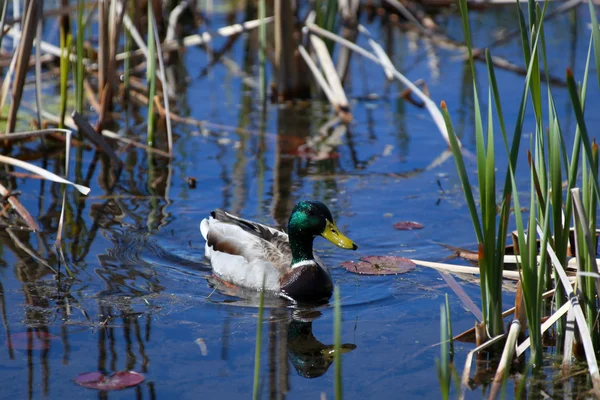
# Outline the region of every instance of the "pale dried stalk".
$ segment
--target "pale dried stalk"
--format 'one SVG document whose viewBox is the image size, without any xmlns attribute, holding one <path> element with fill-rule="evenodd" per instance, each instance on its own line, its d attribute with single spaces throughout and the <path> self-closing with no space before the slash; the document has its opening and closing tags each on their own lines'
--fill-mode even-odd
<svg viewBox="0 0 600 400">
<path fill-rule="evenodd" d="M 494 377 L 490 393 L 488 399 L 495 399 L 500 389 L 506 373 L 512 361 L 515 351 L 515 347 L 521 328 L 521 323 L 516 319 L 512 321 L 507 338 L 499 364 Z"/>
<path fill-rule="evenodd" d="M 129 17 L 125 14 L 123 21 L 124 25 L 130 32 L 139 49 L 134 51 L 119 53 L 115 59 L 121 61 L 127 58 L 142 55 L 147 56 L 147 46 L 139 33 L 136 29 Z M 240 24 L 236 24 L 220 28 L 216 31 L 221 37 L 226 37 L 253 29 L 261 25 L 261 20 L 253 20 Z M 206 44 L 212 41 L 213 37 L 210 33 L 204 32 L 205 33 L 187 36 L 183 39 L 182 43 L 184 47 L 198 46 Z M 181 43 L 176 40 L 167 40 L 162 43 L 162 48 L 165 52 L 180 49 Z M 265 24 L 269 23 L 273 21 L 273 17 L 268 17 L 263 20 Z"/>
<path fill-rule="evenodd" d="M 473 356 L 483 350 L 491 346 L 505 338 L 506 334 L 502 334 L 495 337 L 477 347 L 468 353 L 465 363 L 465 365 L 461 379 L 461 386 L 460 390 L 459 399 L 464 399 L 465 391 L 468 387 L 470 372 Z"/>
<path fill-rule="evenodd" d="M 445 124 L 441 112 L 435 103 L 395 68 L 391 71 L 395 78 L 400 80 L 405 85 L 413 91 L 418 98 L 425 104 L 437 127 L 446 142 L 449 144 L 449 139 Z M 333 33 L 319 27 L 312 23 L 308 23 L 304 26 L 312 32 L 321 36 L 327 38 L 347 47 L 374 62 L 383 66 L 383 64 L 377 56 L 357 45 Z M 458 144 L 462 147 L 460 140 Z"/>
<path fill-rule="evenodd" d="M 311 71 L 317 82 L 323 91 L 330 103 L 335 106 L 336 102 L 336 98 L 332 90 L 327 81 L 322 74 L 306 50 L 303 45 L 299 45 L 298 49 L 300 54 L 303 58 Z"/>
<path fill-rule="evenodd" d="M 418 265 L 430 268 L 446 271 L 458 273 L 465 273 L 479 275 L 480 271 L 478 267 L 473 267 L 459 266 L 448 264 L 433 262 L 411 259 L 411 261 Z M 518 280 L 520 277 L 519 272 L 515 271 L 503 271 L 503 277 L 505 278 Z"/>
<path fill-rule="evenodd" d="M 335 97 L 335 106 L 347 108 L 348 106 L 348 100 L 328 50 L 323 40 L 319 37 L 314 35 L 310 35 L 311 44 L 318 58 L 320 64 L 325 74 L 328 83 Z"/>
<path fill-rule="evenodd" d="M 0 162 L 24 169 L 41 176 L 45 179 L 58 183 L 61 183 L 73 186 L 82 194 L 86 195 L 90 192 L 90 188 L 69 181 L 53 173 L 35 165 L 11 157 L 0 155 Z"/>
<path fill-rule="evenodd" d="M 545 333 L 551 327 L 571 308 L 571 304 L 567 302 L 560 308 L 549 317 L 541 326 L 541 334 Z M 518 357 L 524 353 L 528 349 L 530 345 L 530 337 L 528 337 L 518 346 L 516 356 Z"/>
<path fill-rule="evenodd" d="M 575 339 L 575 316 L 573 308 L 569 308 L 567 315 L 565 327 L 565 335 L 563 355 L 563 360 L 561 366 L 563 376 L 569 376 L 571 373 L 571 368 L 573 353 L 573 347 Z"/>
</svg>

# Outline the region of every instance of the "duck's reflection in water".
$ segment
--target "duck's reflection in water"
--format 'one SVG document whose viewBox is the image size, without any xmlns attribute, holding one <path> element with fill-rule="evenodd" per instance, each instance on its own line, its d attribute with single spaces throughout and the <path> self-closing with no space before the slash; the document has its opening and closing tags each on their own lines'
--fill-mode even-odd
<svg viewBox="0 0 600 400">
<path fill-rule="evenodd" d="M 335 352 L 333 344 L 326 344 L 318 340 L 313 333 L 313 323 L 323 316 L 322 312 L 333 312 L 326 303 L 318 306 L 310 305 L 297 305 L 291 306 L 288 301 L 273 294 L 266 293 L 264 297 L 265 316 L 268 332 L 267 358 L 268 362 L 268 381 L 269 399 L 279 399 L 285 397 L 289 390 L 289 364 L 291 363 L 299 376 L 311 379 L 319 377 L 326 373 L 334 360 Z M 226 304 L 233 306 L 258 308 L 260 297 L 259 292 L 225 283 L 213 275 L 207 278 L 209 285 L 215 290 L 208 300 L 215 303 Z M 356 349 L 356 344 L 344 343 L 340 345 L 342 355 Z M 332 329 L 333 322 L 322 321 L 322 324 L 330 324 Z M 230 343 L 224 341 L 222 345 L 227 347 Z"/>
<path fill-rule="evenodd" d="M 327 372 L 334 359 L 335 352 L 333 344 L 328 345 L 321 342 L 313 335 L 313 322 L 322 315 L 320 311 L 314 310 L 294 310 L 288 326 L 287 341 L 288 353 L 288 357 L 294 367 L 300 376 L 307 378 L 315 378 L 321 376 Z M 342 355 L 355 349 L 356 345 L 348 343 L 343 343 L 340 347 Z"/>
</svg>

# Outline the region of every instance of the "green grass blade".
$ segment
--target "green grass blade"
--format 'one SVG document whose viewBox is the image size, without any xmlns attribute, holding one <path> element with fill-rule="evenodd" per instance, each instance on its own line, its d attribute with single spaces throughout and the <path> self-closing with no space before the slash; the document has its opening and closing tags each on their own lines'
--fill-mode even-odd
<svg viewBox="0 0 600 400">
<path fill-rule="evenodd" d="M 483 243 L 483 235 L 475 201 L 464 162 L 461 149 L 458 143 L 452 123 L 445 101 L 442 101 L 440 106 L 444 119 L 456 165 L 461 182 L 465 195 L 467 203 L 476 234 L 479 243 Z"/>
<path fill-rule="evenodd" d="M 266 24 L 262 21 L 259 27 L 259 93 L 262 104 L 266 104 L 267 95 L 266 72 L 266 49 L 267 43 Z M 259 20 L 264 21 L 264 18 L 266 18 L 266 0 L 259 0 L 258 5 L 258 16 Z"/>
<path fill-rule="evenodd" d="M 341 315 L 341 304 L 339 287 L 336 285 L 334 288 L 334 359 L 335 369 L 334 386 L 335 400 L 342 400 L 342 369 L 341 356 L 342 358 L 341 349 L 341 324 L 342 320 Z"/>
<path fill-rule="evenodd" d="M 591 22 L 592 28 L 592 32 L 594 52 L 594 57 L 596 68 L 598 83 L 600 87 L 600 32 L 597 19 L 595 12 L 595 9 L 593 1 L 588 1 Z"/>
<path fill-rule="evenodd" d="M 265 276 L 263 276 L 263 283 L 262 285 L 263 289 L 260 293 L 259 305 L 257 321 L 256 341 L 255 348 L 255 361 L 254 368 L 253 391 L 253 400 L 257 400 L 259 398 L 260 376 L 260 361 L 261 357 L 262 337 L 263 320 L 264 310 L 264 298 Z"/>
<path fill-rule="evenodd" d="M 77 21 L 76 44 L 76 54 L 77 56 L 75 68 L 75 75 L 76 79 L 75 86 L 75 109 L 78 114 L 83 114 L 84 92 L 84 72 L 85 72 L 83 63 L 84 53 L 84 36 L 85 32 L 84 13 L 84 0 L 77 0 Z"/>
<path fill-rule="evenodd" d="M 153 25 L 154 15 L 152 6 L 152 2 L 148 2 L 148 63 L 146 79 L 149 84 L 147 127 L 147 144 L 150 146 L 154 146 L 155 140 L 155 126 L 154 99 L 156 92 L 156 49 L 154 35 L 154 23 Z"/>
<path fill-rule="evenodd" d="M 581 135 L 581 139 L 588 162 L 592 164 L 593 156 L 592 149 L 583 113 L 583 107 L 580 100 L 573 74 L 570 69 L 567 69 L 567 85 L 573 108 Z M 600 191 L 598 187 L 598 178 L 597 171 L 591 169 L 593 180 L 593 186 L 596 196 L 600 197 Z M 571 161 L 575 163 L 575 160 Z"/>
</svg>

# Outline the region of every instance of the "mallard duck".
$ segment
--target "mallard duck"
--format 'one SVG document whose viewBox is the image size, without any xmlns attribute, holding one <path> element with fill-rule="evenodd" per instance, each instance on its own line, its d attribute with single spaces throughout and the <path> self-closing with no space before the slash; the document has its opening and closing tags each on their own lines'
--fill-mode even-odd
<svg viewBox="0 0 600 400">
<path fill-rule="evenodd" d="M 222 280 L 238 286 L 259 290 L 263 289 L 264 276 L 264 290 L 277 293 L 282 296 L 295 301 L 326 301 L 331 297 L 333 286 L 330 272 L 313 253 L 313 241 L 316 236 L 322 236 L 341 248 L 356 250 L 358 246 L 339 231 L 328 208 L 320 201 L 302 201 L 295 206 L 289 220 L 287 233 L 265 225 L 240 218 L 219 209 L 212 211 L 209 218 L 201 220 L 200 231 L 206 240 L 205 255 L 210 261 L 215 275 Z"/>
</svg>

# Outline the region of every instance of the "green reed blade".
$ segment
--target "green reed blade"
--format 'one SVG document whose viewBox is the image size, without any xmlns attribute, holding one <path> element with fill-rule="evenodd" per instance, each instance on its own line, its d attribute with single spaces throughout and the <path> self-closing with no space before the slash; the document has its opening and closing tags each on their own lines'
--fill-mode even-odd
<svg viewBox="0 0 600 400">
<path fill-rule="evenodd" d="M 458 172 L 465 195 L 467 203 L 476 234 L 478 242 L 483 242 L 483 234 L 481 230 L 481 226 L 472 190 L 466 170 L 460 146 L 458 142 L 448 110 L 445 101 L 442 101 L 440 106 L 444 119 L 448 133 L 448 135 Z"/>
<path fill-rule="evenodd" d="M 61 50 L 60 63 L 60 91 L 61 95 L 60 100 L 59 123 L 59 128 L 65 128 L 64 121 L 66 113 L 68 93 L 67 93 L 69 70 L 70 63 L 69 59 L 70 55 L 70 50 L 72 43 L 72 35 L 64 30 L 63 25 L 61 25 L 60 32 L 60 46 Z"/>
<path fill-rule="evenodd" d="M 253 391 L 253 400 L 257 400 L 259 396 L 260 370 L 261 349 L 262 345 L 262 331 L 264 308 L 264 303 L 265 283 L 266 275 L 263 275 L 262 289 L 260 293 L 258 314 L 257 321 L 256 341 L 255 348 L 255 361 L 254 368 Z"/>
<path fill-rule="evenodd" d="M 600 34 L 597 17 L 596 18 L 594 2 L 588 1 L 589 10 L 592 28 L 592 32 L 594 52 L 594 57 L 597 75 L 598 83 L 600 87 Z"/>
<path fill-rule="evenodd" d="M 521 42 L 525 63 L 527 65 L 529 65 L 531 56 L 531 51 L 528 34 L 528 30 L 525 21 L 524 15 L 520 6 L 519 2 L 516 3 L 517 7 L 519 25 L 521 37 Z"/>
<path fill-rule="evenodd" d="M 341 312 L 341 304 L 339 287 L 336 285 L 334 288 L 334 363 L 335 367 L 334 386 L 334 398 L 337 400 L 341 400 L 343 396 L 342 387 L 342 369 L 341 356 L 342 358 L 341 349 L 341 325 L 342 321 Z"/>
<path fill-rule="evenodd" d="M 577 180 L 581 143 L 581 131 L 579 126 L 577 124 L 571 158 L 571 163 L 568 168 L 567 183 L 568 181 L 567 190 L 567 195 L 565 205 L 565 214 L 567 217 L 571 215 L 572 209 L 572 197 L 570 194 L 571 190 L 575 187 Z M 588 48 L 588 53 L 586 61 L 586 65 L 582 87 L 581 86 L 580 99 L 582 108 L 585 109 L 587 89 L 587 84 L 589 76 L 589 67 L 591 63 L 591 52 L 593 39 L 590 35 L 590 42 Z M 560 250 L 560 253 L 566 255 L 568 243 L 568 239 L 563 242 L 563 246 Z M 563 150 L 566 155 L 566 149 L 563 149 Z"/>
<path fill-rule="evenodd" d="M 266 51 L 267 43 L 266 24 L 262 21 L 259 27 L 259 84 L 260 98 L 263 105 L 266 104 L 267 91 L 266 76 Z M 258 5 L 258 16 L 259 20 L 263 21 L 266 17 L 266 0 L 259 0 Z"/>
<path fill-rule="evenodd" d="M 436 360 L 436 365 L 442 398 L 445 400 L 449 399 L 450 389 L 450 361 L 448 345 L 450 338 L 448 331 L 449 322 L 447 318 L 449 311 L 447 308 L 448 297 L 446 293 L 446 310 L 444 305 L 440 305 L 440 358 Z"/>
<path fill-rule="evenodd" d="M 155 142 L 155 126 L 154 99 L 156 92 L 156 49 L 154 35 L 154 15 L 152 6 L 152 2 L 148 2 L 148 61 L 146 79 L 149 84 L 147 126 L 147 144 L 150 146 L 154 146 Z"/>
<path fill-rule="evenodd" d="M 75 109 L 78 114 L 83 114 L 84 94 L 84 74 L 85 72 L 83 63 L 84 55 L 84 36 L 85 32 L 84 11 L 84 0 L 77 0 L 77 21 L 76 44 L 76 56 L 77 54 L 75 69 L 75 75 L 76 79 L 75 86 Z"/>
<path fill-rule="evenodd" d="M 573 74 L 570 69 L 567 69 L 567 85 L 573 108 L 581 135 L 581 139 L 588 162 L 591 163 L 593 159 L 593 155 L 589 137 L 583 113 L 583 108 L 579 96 Z M 600 191 L 598 185 L 598 173 L 593 169 L 591 171 L 593 179 L 593 186 L 596 196 L 600 197 Z"/>
<path fill-rule="evenodd" d="M 454 357 L 454 348 L 451 317 L 450 313 L 449 298 L 448 294 L 446 292 L 445 297 L 445 309 L 447 325 L 448 335 L 449 349 L 449 353 L 450 361 L 452 361 Z"/>
</svg>

